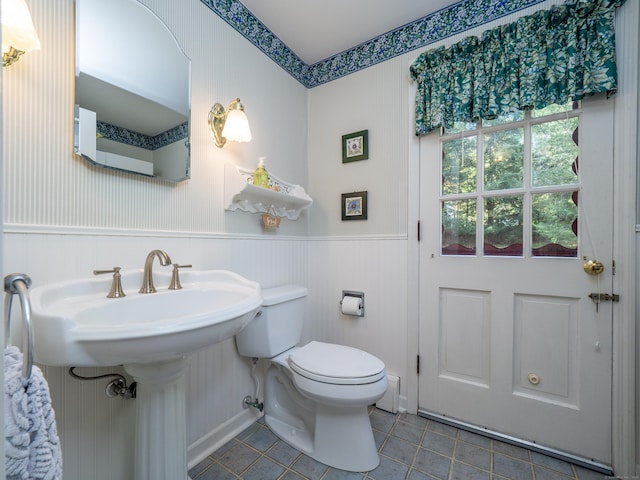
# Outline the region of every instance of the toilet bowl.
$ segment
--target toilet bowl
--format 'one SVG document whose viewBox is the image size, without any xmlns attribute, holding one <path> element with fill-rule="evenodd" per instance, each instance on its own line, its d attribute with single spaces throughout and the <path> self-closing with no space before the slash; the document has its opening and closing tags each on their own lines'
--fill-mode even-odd
<svg viewBox="0 0 640 480">
<path fill-rule="evenodd" d="M 379 465 L 379 458 L 368 414 L 368 406 L 382 398 L 388 388 L 384 363 L 373 355 L 352 347 L 315 341 L 301 347 L 296 345 L 300 338 L 307 290 L 301 287 L 286 286 L 263 290 L 263 309 L 261 314 L 235 337 L 240 355 L 256 358 L 269 358 L 271 362 L 265 378 L 265 396 L 264 400 L 265 422 L 277 436 L 295 448 L 320 462 L 338 469 L 360 472 L 370 471 Z"/>
<path fill-rule="evenodd" d="M 387 389 L 387 380 L 384 368 L 384 363 L 377 358 L 361 350 L 345 346 L 314 341 L 301 348 L 293 349 L 288 352 L 288 363 L 292 373 L 293 382 L 299 391 L 306 397 L 314 401 L 336 406 L 354 406 L 363 405 L 367 406 L 376 402 Z"/>
</svg>

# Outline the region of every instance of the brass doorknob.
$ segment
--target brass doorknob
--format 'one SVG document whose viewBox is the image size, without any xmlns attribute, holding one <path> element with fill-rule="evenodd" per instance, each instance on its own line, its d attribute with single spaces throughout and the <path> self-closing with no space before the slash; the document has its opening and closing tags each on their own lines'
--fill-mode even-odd
<svg viewBox="0 0 640 480">
<path fill-rule="evenodd" d="M 604 270 L 604 266 L 601 262 L 593 260 L 588 260 L 590 261 L 586 261 L 583 265 L 584 272 L 590 275 L 597 275 L 601 274 Z"/>
</svg>

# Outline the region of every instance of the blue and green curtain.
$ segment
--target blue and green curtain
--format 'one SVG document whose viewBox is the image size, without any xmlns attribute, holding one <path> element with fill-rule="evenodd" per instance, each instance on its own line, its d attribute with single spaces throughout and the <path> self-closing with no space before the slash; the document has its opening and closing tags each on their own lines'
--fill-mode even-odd
<svg viewBox="0 0 640 480">
<path fill-rule="evenodd" d="M 422 53 L 410 67 L 411 78 L 417 82 L 415 117 L 415 134 L 421 135 L 442 127 L 451 128 L 455 122 L 473 122 L 482 119 L 491 119 L 518 110 L 539 109 L 555 103 L 560 104 L 580 100 L 588 95 L 605 92 L 609 95 L 616 92 L 617 84 L 614 25 L 615 10 L 626 0 L 568 0 L 566 3 L 522 17 L 515 22 L 488 30 L 480 37 L 468 37 L 448 48 L 441 47 Z"/>
</svg>

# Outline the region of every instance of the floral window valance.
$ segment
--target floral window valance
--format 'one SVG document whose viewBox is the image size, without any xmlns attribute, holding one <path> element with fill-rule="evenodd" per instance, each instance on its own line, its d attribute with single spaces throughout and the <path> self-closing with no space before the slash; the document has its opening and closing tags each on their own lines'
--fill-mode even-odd
<svg viewBox="0 0 640 480">
<path fill-rule="evenodd" d="M 468 122 L 493 118 L 513 111 L 542 108 L 555 103 L 563 104 L 571 100 L 579 100 L 589 95 L 601 92 L 615 93 L 617 86 L 615 55 L 614 21 L 615 9 L 623 4 L 625 0 L 568 0 L 565 4 L 522 17 L 515 22 L 486 31 L 481 37 L 468 37 L 448 48 L 441 47 L 422 53 L 410 67 L 411 78 L 417 82 L 415 117 L 415 133 L 420 135 L 441 127 L 452 127 L 455 121 Z"/>
</svg>

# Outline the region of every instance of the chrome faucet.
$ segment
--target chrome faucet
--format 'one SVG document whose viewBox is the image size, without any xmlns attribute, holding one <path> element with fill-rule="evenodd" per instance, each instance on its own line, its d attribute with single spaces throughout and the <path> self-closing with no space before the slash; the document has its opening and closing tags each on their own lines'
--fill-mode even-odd
<svg viewBox="0 0 640 480">
<path fill-rule="evenodd" d="M 161 265 L 164 266 L 170 265 L 172 262 L 167 253 L 161 250 L 155 249 L 148 254 L 145 261 L 142 286 L 139 291 L 139 293 L 155 293 L 156 289 L 153 282 L 152 267 L 154 258 L 157 257 Z"/>
</svg>

